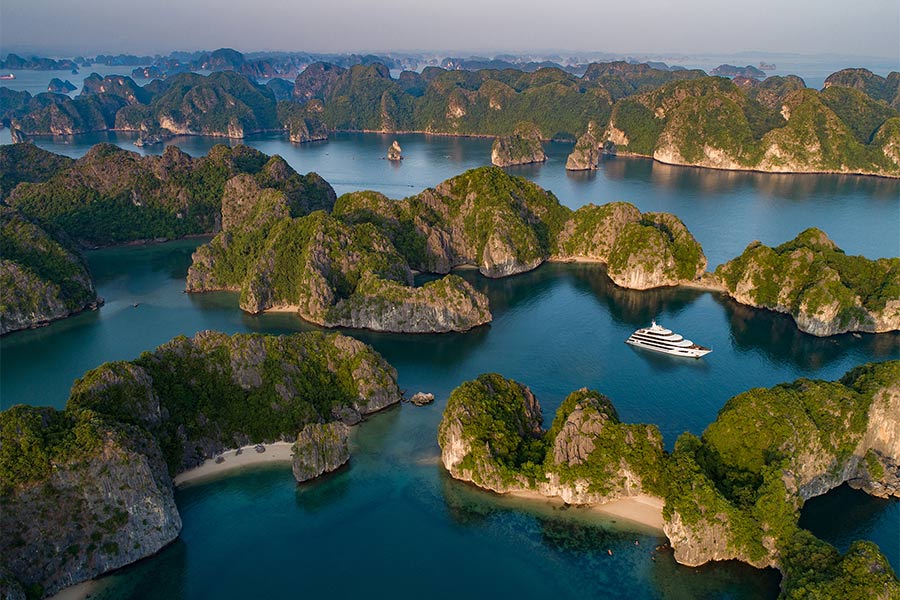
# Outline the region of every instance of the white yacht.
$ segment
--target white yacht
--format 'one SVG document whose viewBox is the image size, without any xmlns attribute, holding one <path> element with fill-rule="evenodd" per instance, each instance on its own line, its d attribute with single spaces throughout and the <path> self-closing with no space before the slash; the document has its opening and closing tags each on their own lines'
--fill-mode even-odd
<svg viewBox="0 0 900 600">
<path fill-rule="evenodd" d="M 626 341 L 626 343 L 643 348 L 676 356 L 699 358 L 711 352 L 711 349 L 698 345 L 676 333 L 659 325 L 653 320 L 651 327 L 639 329 L 632 334 Z"/>
</svg>

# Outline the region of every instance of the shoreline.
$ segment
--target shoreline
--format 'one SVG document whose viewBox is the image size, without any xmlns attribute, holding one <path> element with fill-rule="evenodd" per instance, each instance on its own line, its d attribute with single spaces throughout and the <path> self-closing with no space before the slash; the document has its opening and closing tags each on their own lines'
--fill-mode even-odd
<svg viewBox="0 0 900 600">
<path fill-rule="evenodd" d="M 664 531 L 664 521 L 662 512 L 664 504 L 663 500 L 657 497 L 644 494 L 635 496 L 625 497 L 601 504 L 586 505 L 579 507 L 594 513 L 609 517 L 614 517 L 662 532 Z M 566 504 L 557 496 L 546 496 L 537 491 L 529 490 L 516 490 L 507 492 L 503 495 L 530 501 L 541 501 L 562 506 Z"/>
<path fill-rule="evenodd" d="M 96 579 L 90 579 L 62 589 L 46 599 L 49 600 L 83 600 L 92 596 L 102 589 L 102 585 L 100 581 Z"/>
<path fill-rule="evenodd" d="M 625 152 L 602 152 L 604 156 L 650 160 L 663 165 L 694 169 L 705 169 L 722 172 L 759 174 L 768 175 L 832 175 L 858 177 L 872 177 L 893 180 L 900 179 L 900 175 L 893 175 L 880 173 L 828 170 L 766 170 L 749 167 L 723 167 L 686 163 L 667 162 L 653 156 L 623 151 Z M 393 135 L 418 135 L 439 137 L 489 139 L 500 138 L 500 134 L 461 133 L 412 130 L 383 131 L 377 130 L 333 129 L 327 133 L 353 133 L 388 136 Z M 161 144 L 178 137 L 207 137 L 242 142 L 255 136 L 270 134 L 281 134 L 287 137 L 289 142 L 295 144 L 329 141 L 329 138 L 295 142 L 289 139 L 290 132 L 286 129 L 262 129 L 248 132 L 242 137 L 231 137 L 227 135 L 204 133 L 175 133 L 147 146 Z M 126 133 L 139 135 L 140 131 L 132 129 L 106 128 L 75 133 L 19 133 L 28 138 L 54 138 L 58 137 L 71 138 L 83 135 L 101 133 Z M 578 140 L 557 138 L 547 138 L 541 142 L 574 143 Z"/>
<path fill-rule="evenodd" d="M 289 463 L 292 459 L 292 442 L 282 442 L 262 444 L 266 452 L 259 453 L 255 449 L 258 444 L 252 444 L 236 449 L 232 448 L 224 451 L 218 456 L 225 458 L 224 462 L 218 463 L 213 459 L 208 459 L 198 466 L 182 472 L 174 477 L 173 484 L 177 487 L 190 482 L 211 477 L 244 467 L 270 464 Z M 241 454 L 236 454 L 239 450 Z"/>
</svg>

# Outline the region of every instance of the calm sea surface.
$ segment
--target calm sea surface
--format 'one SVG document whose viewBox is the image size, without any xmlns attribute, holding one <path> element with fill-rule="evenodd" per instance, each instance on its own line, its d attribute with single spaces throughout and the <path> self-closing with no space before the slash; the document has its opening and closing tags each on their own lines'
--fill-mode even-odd
<svg viewBox="0 0 900 600">
<path fill-rule="evenodd" d="M 533 272 L 494 282 L 468 270 L 460 273 L 490 297 L 494 323 L 466 334 L 406 335 L 346 332 L 374 346 L 397 368 L 402 389 L 435 392 L 437 402 L 427 407 L 400 406 L 373 417 L 355 431 L 350 467 L 309 486 L 297 488 L 288 468 L 257 469 L 183 488 L 176 494 L 185 524 L 181 538 L 158 555 L 106 578 L 108 597 L 172 598 L 297 596 L 508 597 L 764 598 L 777 596 L 778 574 L 729 563 L 694 569 L 677 566 L 669 554 L 651 552 L 662 540 L 657 534 L 582 511 L 503 499 L 450 480 L 441 469 L 435 431 L 448 395 L 457 385 L 484 372 L 495 371 L 530 385 L 542 403 L 547 422 L 568 392 L 587 385 L 611 396 L 623 420 L 658 423 L 669 448 L 684 430 L 700 434 L 728 398 L 747 389 L 805 377 L 833 379 L 862 362 L 900 358 L 900 334 L 816 338 L 799 332 L 788 317 L 742 307 L 716 294 L 681 289 L 641 292 L 616 289 L 596 265 L 545 265 Z M 873 178 L 747 174 L 668 167 L 644 160 L 612 159 L 592 176 L 573 176 L 562 169 L 569 146 L 550 143 L 551 160 L 543 166 L 513 170 L 552 190 L 568 207 L 625 199 L 645 210 L 666 210 L 681 217 L 704 247 L 713 266 L 737 254 L 754 238 L 777 245 L 809 226 L 820 226 L 848 252 L 873 257 L 900 255 L 900 182 Z M 202 329 L 280 333 L 315 329 L 289 314 L 250 316 L 239 311 L 235 293 L 182 294 L 191 253 L 199 242 L 185 240 L 160 245 L 107 249 L 88 253 L 105 307 L 38 329 L 0 338 L 0 402 L 64 406 L 73 379 L 105 361 L 131 358 L 180 334 L 191 335 Z M 489 160 L 490 141 L 477 139 L 344 134 L 324 144 L 293 145 L 277 137 L 247 140 L 266 153 L 279 153 L 301 172 L 318 171 L 340 192 L 373 188 L 394 197 L 404 197 Z M 895 569 L 900 569 L 900 504 L 841 489 L 808 503 L 802 524 L 844 550 L 854 538 L 872 539 L 885 551 Z M 715 351 L 704 359 L 687 361 L 641 351 L 623 343 L 628 334 L 654 318 Z M 80 157 L 99 137 L 39 141 L 47 149 Z M 186 137 L 174 141 L 191 154 L 204 154 L 216 140 Z M 407 157 L 399 166 L 382 159 L 394 136 Z M 130 138 L 112 136 L 111 140 L 132 149 Z"/>
</svg>

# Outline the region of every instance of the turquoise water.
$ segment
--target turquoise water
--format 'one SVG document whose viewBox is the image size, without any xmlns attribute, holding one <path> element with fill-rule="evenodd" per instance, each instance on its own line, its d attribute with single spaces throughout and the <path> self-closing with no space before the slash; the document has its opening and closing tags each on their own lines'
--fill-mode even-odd
<svg viewBox="0 0 900 600">
<path fill-rule="evenodd" d="M 469 270 L 460 273 L 489 295 L 495 322 L 470 333 L 422 336 L 348 332 L 375 347 L 397 368 L 402 389 L 436 393 L 436 403 L 419 409 L 405 404 L 373 417 L 355 431 L 350 467 L 309 486 L 297 488 L 287 467 L 255 470 L 178 490 L 177 497 L 186 527 L 180 539 L 160 554 L 109 577 L 108 597 L 258 597 L 282 595 L 485 597 L 520 596 L 680 598 L 765 598 L 777 595 L 778 574 L 731 563 L 691 569 L 676 565 L 668 552 L 652 553 L 660 537 L 584 511 L 498 498 L 447 478 L 439 464 L 436 430 L 447 396 L 459 383 L 491 370 L 532 386 L 548 420 L 568 392 L 586 385 L 610 395 L 624 420 L 658 423 L 669 448 L 681 431 L 701 432 L 729 397 L 747 389 L 805 377 L 833 379 L 862 362 L 900 358 L 900 334 L 847 336 L 819 339 L 799 332 L 788 317 L 745 308 L 715 294 L 682 289 L 635 292 L 614 288 L 599 267 L 588 265 L 545 265 L 533 272 L 497 282 Z M 106 360 L 129 359 L 175 336 L 205 329 L 283 333 L 314 328 L 289 314 L 250 316 L 239 311 L 235 294 L 184 295 L 184 277 L 197 239 L 159 245 L 108 249 L 88 253 L 105 307 L 43 328 L 0 338 L 0 403 L 5 407 L 18 402 L 63 406 L 73 379 Z M 641 207 L 693 214 L 691 228 L 712 256 L 728 253 L 729 235 L 739 235 L 729 214 L 757 216 L 748 223 L 765 240 L 785 228 L 798 231 L 816 219 L 849 250 L 873 256 L 899 255 L 896 216 L 900 210 L 896 182 L 871 178 L 789 177 L 664 168 L 647 161 L 613 160 L 589 180 L 566 176 L 554 151 L 554 162 L 522 173 L 549 186 L 571 207 L 589 199 L 630 199 Z M 264 151 L 281 153 L 300 170 L 319 170 L 340 191 L 371 187 L 401 197 L 485 161 L 489 146 L 484 140 L 399 136 L 408 158 L 398 168 L 379 158 L 392 137 L 345 135 L 327 144 L 297 147 L 272 138 L 254 141 Z M 811 502 L 803 524 L 841 547 L 860 537 L 877 542 L 896 569 L 900 569 L 897 529 L 900 501 L 876 501 L 838 491 Z M 622 343 L 628 334 L 654 317 L 715 351 L 700 362 L 650 354 Z M 192 137 L 186 149 L 199 154 L 210 141 Z M 871 226 L 889 235 L 844 236 Z M 85 151 L 76 144 L 62 147 L 73 156 Z"/>
<path fill-rule="evenodd" d="M 511 168 L 510 172 L 523 175 L 555 193 L 561 202 L 574 209 L 590 202 L 629 201 L 644 211 L 665 211 L 679 215 L 701 243 L 712 267 L 738 255 L 755 238 L 771 246 L 785 242 L 807 227 L 823 228 L 848 254 L 862 254 L 871 258 L 900 256 L 900 181 L 881 178 L 831 175 L 782 175 L 724 171 L 668 166 L 647 159 L 619 158 L 605 160 L 597 173 L 569 173 L 563 167 L 572 144 L 547 143 L 548 162 L 542 165 Z M 281 154 L 298 172 L 316 171 L 332 184 L 338 194 L 371 188 L 396 199 L 411 195 L 471 168 L 489 164 L 491 140 L 417 135 L 335 134 L 325 143 L 292 144 L 281 137 L 266 136 L 247 138 L 244 142 L 269 154 Z M 133 146 L 134 135 L 101 133 L 65 138 L 38 139 L 39 146 L 74 157 L 82 156 L 95 142 L 109 140 L 129 150 L 158 154 L 164 150 L 163 144 L 141 149 Z M 193 155 L 204 155 L 213 144 L 227 142 L 220 138 L 182 137 L 168 141 Z M 383 159 L 394 138 L 403 146 L 404 160 L 399 164 Z M 9 142 L 9 130 L 0 130 L 0 143 Z"/>
</svg>

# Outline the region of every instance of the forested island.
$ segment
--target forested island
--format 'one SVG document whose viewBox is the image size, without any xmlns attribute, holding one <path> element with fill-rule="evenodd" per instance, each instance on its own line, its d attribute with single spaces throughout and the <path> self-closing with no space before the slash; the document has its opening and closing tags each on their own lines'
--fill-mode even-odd
<svg viewBox="0 0 900 600">
<path fill-rule="evenodd" d="M 245 146 L 215 146 L 205 157 L 193 158 L 171 145 L 161 156 L 145 156 L 100 143 L 75 162 L 24 143 L 0 147 L 0 163 L 9 167 L 0 175 L 4 204 L 4 271 L 3 332 L 35 326 L 97 304 L 97 300 L 78 248 L 207 234 L 216 236 L 196 251 L 185 288 L 191 292 L 226 290 L 241 292 L 240 306 L 245 311 L 290 310 L 318 325 L 404 332 L 463 332 L 492 320 L 487 298 L 451 270 L 472 265 L 485 277 L 505 277 L 532 270 L 546 261 L 583 261 L 601 264 L 614 284 L 630 290 L 685 285 L 723 291 L 740 303 L 790 314 L 802 331 L 822 336 L 852 331 L 881 332 L 900 329 L 900 259 L 870 259 L 846 256 L 820 231 L 809 231 L 773 250 L 754 242 L 742 255 L 707 274 L 704 250 L 678 217 L 665 213 L 643 213 L 624 201 L 569 210 L 548 190 L 496 167 L 476 168 L 402 200 L 394 200 L 373 191 L 352 192 L 337 198 L 331 186 L 315 173 L 300 175 L 282 159 Z M 444 274 L 445 278 L 415 287 L 414 273 Z M 49 242 L 26 242 L 23 228 L 25 223 Z"/>
<path fill-rule="evenodd" d="M 900 497 L 900 361 L 861 365 L 834 382 L 803 379 L 771 388 L 757 388 L 731 398 L 699 438 L 687 432 L 679 437 L 672 452 L 664 451 L 660 432 L 654 425 L 621 423 L 612 402 L 599 392 L 583 389 L 569 395 L 558 410 L 548 431 L 543 429 L 541 406 L 526 385 L 489 373 L 459 386 L 449 397 L 438 432 L 444 466 L 454 477 L 498 493 L 536 493 L 572 504 L 600 504 L 621 498 L 643 495 L 658 498 L 663 504 L 664 529 L 679 563 L 695 566 L 716 560 L 737 559 L 758 567 L 772 566 L 782 571 L 781 598 L 893 598 L 900 595 L 900 582 L 876 545 L 857 540 L 844 555 L 797 525 L 802 503 L 844 483 L 880 497 Z"/>
<path fill-rule="evenodd" d="M 294 442 L 294 470 L 300 480 L 337 467 L 346 445 L 346 426 L 358 423 L 364 416 L 401 401 L 395 370 L 367 345 L 340 334 L 302 333 L 288 336 L 234 335 L 203 331 L 192 338 L 178 337 L 133 361 L 105 363 L 76 381 L 64 411 L 20 404 L 0 412 L 0 487 L 3 569 L 0 573 L 0 595 L 5 598 L 41 597 L 154 554 L 177 537 L 182 525 L 173 494 L 172 477 L 230 448 L 279 440 Z"/>
<path fill-rule="evenodd" d="M 661 501 L 664 527 L 678 562 L 689 565 L 734 558 L 758 567 L 773 566 L 783 572 L 782 597 L 891 598 L 900 591 L 900 583 L 875 544 L 856 541 L 844 555 L 796 525 L 803 502 L 845 483 L 880 497 L 899 496 L 897 418 L 900 413 L 900 361 L 858 366 L 836 382 L 807 380 L 751 390 L 729 400 L 700 438 L 685 432 L 668 453 L 655 425 L 622 423 L 610 399 L 587 388 L 572 393 L 561 405 L 548 430 L 543 430 L 541 406 L 526 386 L 491 373 L 460 385 L 449 397 L 438 432 L 443 464 L 454 477 L 500 493 L 534 492 L 575 504 L 600 504 L 622 497 L 649 496 Z M 335 468 L 347 460 L 347 426 L 401 400 L 395 372 L 371 347 L 339 334 L 306 333 L 287 336 L 235 335 L 204 331 L 193 338 L 178 337 L 133 361 L 106 363 L 76 381 L 64 411 L 21 405 L 0 412 L 3 529 L 16 533 L 0 540 L 5 565 L 0 592 L 40 597 L 153 554 L 178 536 L 182 522 L 174 502 L 172 477 L 231 448 L 280 440 L 294 443 L 293 473 L 301 481 Z M 30 550 L 38 546 L 49 549 L 37 556 Z"/>
<path fill-rule="evenodd" d="M 773 76 L 761 81 L 738 74 L 734 81 L 695 70 L 665 70 L 627 62 L 591 63 L 580 77 L 555 66 L 530 72 L 514 69 L 468 71 L 426 67 L 422 72 L 404 71 L 395 80 L 386 65 L 376 62 L 345 67 L 321 62 L 308 65 L 292 83 L 274 79 L 264 87 L 235 67 L 204 76 L 188 72 L 153 81 L 142 87 L 128 77 L 91 75 L 79 96 L 3 91 L 4 105 L 0 120 L 21 135 L 68 135 L 96 131 L 124 131 L 138 133 L 138 144 L 152 144 L 174 135 L 201 135 L 240 138 L 264 131 L 281 131 L 297 142 L 326 139 L 329 131 L 417 132 L 447 135 L 481 135 L 507 139 L 496 152 L 498 165 L 540 161 L 539 148 L 511 142 L 532 138 L 570 140 L 583 139 L 593 121 L 598 132 L 591 144 L 597 151 L 645 156 L 670 164 L 771 172 L 848 173 L 900 177 L 900 72 L 881 77 L 863 69 L 846 69 L 830 75 L 822 91 L 807 88 L 801 78 Z M 523 136 L 522 123 L 528 123 L 528 134 Z"/>
</svg>

